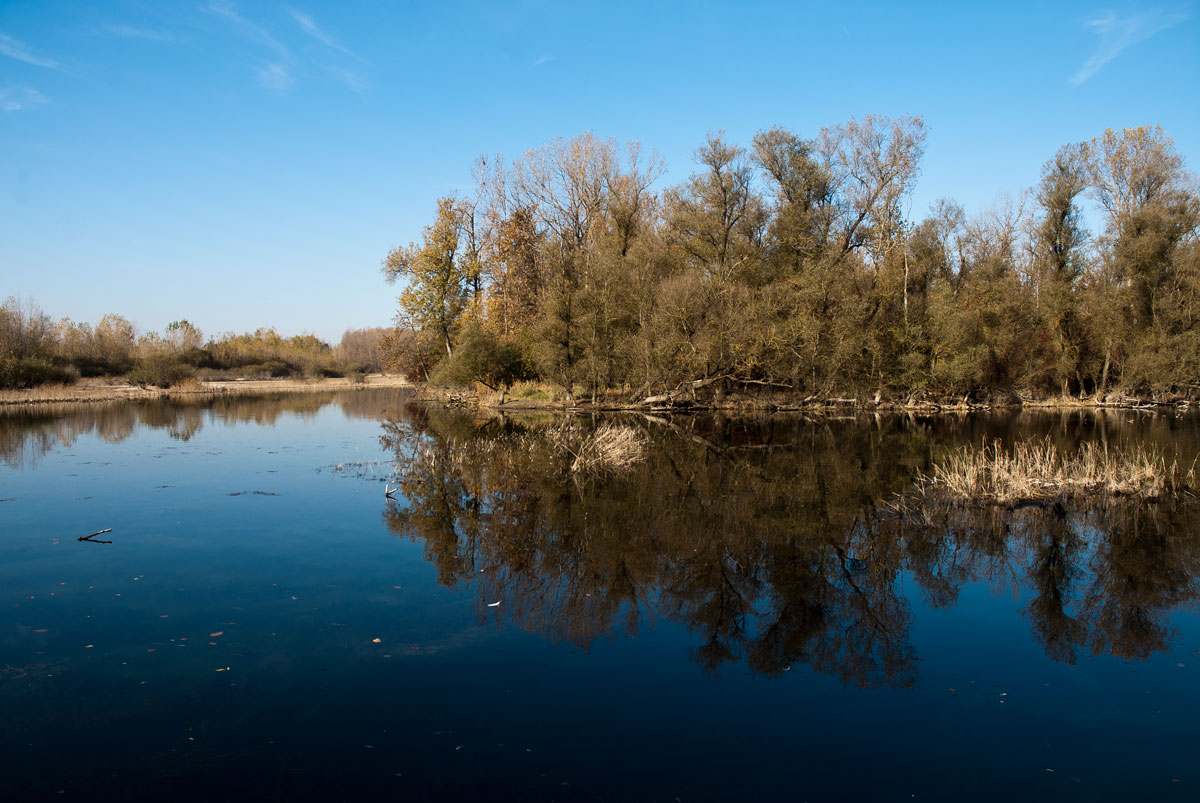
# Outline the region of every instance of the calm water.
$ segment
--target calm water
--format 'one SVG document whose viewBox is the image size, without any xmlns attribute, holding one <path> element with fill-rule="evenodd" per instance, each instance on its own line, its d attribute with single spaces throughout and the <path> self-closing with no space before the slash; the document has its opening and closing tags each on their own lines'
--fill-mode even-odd
<svg viewBox="0 0 1200 803">
<path fill-rule="evenodd" d="M 574 480 L 540 435 L 553 419 L 479 417 L 418 407 L 394 390 L 340 395 L 112 406 L 0 416 L 0 799 L 298 800 L 433 799 L 582 801 L 807 800 L 1195 800 L 1200 798 L 1200 616 L 1200 505 L 1116 506 L 1092 512 L 1029 509 L 989 516 L 935 511 L 919 521 L 883 505 L 947 450 L 988 438 L 1049 437 L 1065 449 L 1085 439 L 1154 443 L 1192 458 L 1200 448 L 1200 418 L 1169 415 L 1093 415 L 625 420 L 650 436 L 650 459 L 626 475 Z M 76 540 L 106 527 L 108 544 Z M 402 487 L 389 502 L 384 482 Z"/>
</svg>

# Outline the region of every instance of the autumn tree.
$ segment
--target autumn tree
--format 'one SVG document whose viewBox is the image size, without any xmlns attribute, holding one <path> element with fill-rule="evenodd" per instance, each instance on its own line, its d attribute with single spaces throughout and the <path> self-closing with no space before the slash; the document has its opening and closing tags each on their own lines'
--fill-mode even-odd
<svg viewBox="0 0 1200 803">
<path fill-rule="evenodd" d="M 424 229 L 423 240 L 419 246 L 414 243 L 393 249 L 384 260 L 384 273 L 389 283 L 402 279 L 407 280 L 407 284 L 399 299 L 400 315 L 413 323 L 414 327 L 433 333 L 449 356 L 453 351 L 453 343 L 461 319 L 471 295 L 473 278 L 459 252 L 460 214 L 452 198 L 439 199 L 436 220 Z"/>
<path fill-rule="evenodd" d="M 772 274 L 779 277 L 794 276 L 818 258 L 828 241 L 832 217 L 831 175 L 814 159 L 812 143 L 787 130 L 777 127 L 755 134 L 753 141 L 753 159 L 765 173 L 775 196 L 767 240 L 770 245 L 769 260 L 773 266 Z"/>
<path fill-rule="evenodd" d="M 791 308 L 781 335 L 783 344 L 795 357 L 795 385 L 828 392 L 834 385 L 881 384 L 885 373 L 895 373 L 898 317 L 903 317 L 906 286 L 903 275 L 905 226 L 902 204 L 914 185 L 924 147 L 925 131 L 921 118 L 870 116 L 823 129 L 803 149 L 805 161 L 798 160 L 797 146 L 782 140 L 793 152 L 801 187 L 808 186 L 808 196 L 801 195 L 801 217 L 810 233 L 802 267 L 789 279 Z"/>
<path fill-rule="evenodd" d="M 1025 272 L 1022 243 L 1025 209 L 1021 199 L 1002 197 L 993 207 L 965 221 L 955 235 L 958 264 L 955 280 L 938 282 L 930 302 L 931 378 L 934 388 L 945 394 L 979 394 L 994 390 L 1010 391 L 1025 384 L 1033 351 L 1033 307 L 1022 276 Z"/>
<path fill-rule="evenodd" d="M 388 276 L 409 278 L 400 316 L 426 369 L 457 350 L 458 339 L 471 327 L 471 358 L 449 374 L 496 378 L 501 347 L 514 346 L 525 370 L 574 392 L 622 389 L 640 398 L 734 387 L 787 388 L 806 395 L 894 396 L 923 390 L 941 394 L 1104 393 L 1114 380 L 1133 390 L 1195 390 L 1200 366 L 1199 192 L 1170 140 L 1157 128 L 1132 129 L 1063 148 L 1045 165 L 1036 187 L 973 217 L 952 201 L 939 201 L 924 221 L 911 220 L 909 203 L 926 142 L 921 118 L 870 116 L 823 128 L 810 138 L 776 127 L 755 134 L 751 151 L 714 134 L 696 151 L 697 170 L 676 187 L 655 188 L 663 169 L 657 157 L 588 133 L 529 151 L 508 166 L 500 160 L 480 160 L 472 199 L 442 202 L 423 244 L 389 254 Z M 1088 193 L 1106 213 L 1102 234 L 1093 240 L 1083 225 L 1081 203 Z"/>
<path fill-rule="evenodd" d="M 203 335 L 201 331 L 186 319 L 170 322 L 165 331 L 165 342 L 175 351 L 185 351 L 199 348 L 203 342 Z"/>
<path fill-rule="evenodd" d="M 1085 346 L 1079 317 L 1077 283 L 1086 268 L 1085 248 L 1088 238 L 1078 201 L 1087 189 L 1087 167 L 1085 151 L 1081 144 L 1065 145 L 1044 167 L 1035 197 L 1040 213 L 1033 236 L 1034 280 L 1039 314 L 1050 342 L 1053 359 L 1047 379 L 1067 395 L 1069 382 L 1073 380 L 1079 389 L 1083 388 L 1081 365 Z"/>
<path fill-rule="evenodd" d="M 1088 145 L 1089 173 L 1093 196 L 1105 210 L 1107 219 L 1101 249 L 1104 277 L 1113 287 L 1110 294 L 1119 304 L 1121 335 L 1109 343 L 1105 356 L 1105 381 L 1111 363 L 1116 362 L 1122 370 L 1122 383 L 1132 387 L 1195 383 L 1197 377 L 1181 372 L 1177 355 L 1188 354 L 1197 341 L 1194 300 L 1197 290 L 1187 264 L 1200 222 L 1200 200 L 1195 177 L 1186 171 L 1172 141 L 1158 126 L 1144 126 L 1116 132 L 1109 130 Z"/>
<path fill-rule="evenodd" d="M 535 209 L 528 207 L 519 207 L 500 221 L 494 232 L 491 293 L 489 297 L 488 318 L 492 327 L 502 339 L 509 340 L 530 329 L 537 319 L 543 281 L 541 270 L 541 251 L 545 244 L 536 224 Z"/>
</svg>

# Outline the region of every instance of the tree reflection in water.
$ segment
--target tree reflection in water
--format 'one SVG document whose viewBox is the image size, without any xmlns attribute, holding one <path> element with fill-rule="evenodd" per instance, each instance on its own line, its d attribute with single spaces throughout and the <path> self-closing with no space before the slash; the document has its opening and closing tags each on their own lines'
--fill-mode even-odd
<svg viewBox="0 0 1200 803">
<path fill-rule="evenodd" d="M 383 517 L 391 532 L 420 542 L 444 585 L 472 585 L 481 617 L 494 614 L 524 629 L 585 648 L 598 639 L 633 633 L 657 616 L 684 625 L 697 639 L 691 657 L 709 673 L 742 661 L 754 672 L 771 677 L 805 664 L 860 687 L 910 687 L 917 680 L 916 654 L 909 635 L 914 615 L 900 583 L 903 575 L 914 579 L 927 605 L 951 608 L 967 583 L 984 583 L 1003 593 L 1023 592 L 1033 635 L 1055 661 L 1073 662 L 1081 650 L 1141 659 L 1170 646 L 1169 614 L 1197 599 L 1197 504 L 1111 505 L 1090 512 L 1053 507 L 1001 511 L 955 508 L 900 515 L 880 503 L 905 488 L 934 455 L 962 442 L 908 418 L 875 419 L 873 423 L 778 418 L 751 422 L 713 419 L 682 425 L 629 416 L 652 440 L 649 460 L 620 475 L 577 479 L 542 434 L 552 419 L 471 416 L 414 405 L 383 424 L 382 444 L 395 455 L 404 500 L 388 504 Z M 498 599 L 504 603 L 493 612 L 483 606 Z"/>
<path fill-rule="evenodd" d="M 389 392 L 353 391 L 349 392 L 283 393 L 260 395 L 197 396 L 134 402 L 122 401 L 76 404 L 43 404 L 0 408 L 0 462 L 16 468 L 35 468 L 41 458 L 55 448 L 70 448 L 80 437 L 93 434 L 108 443 L 119 443 L 132 436 L 139 427 L 166 430 L 172 438 L 187 442 L 202 430 L 207 421 L 226 423 L 253 423 L 264 426 L 274 425 L 284 414 L 310 420 L 325 406 L 336 403 L 345 415 L 352 418 L 377 418 L 382 404 L 393 405 L 397 394 Z"/>
</svg>

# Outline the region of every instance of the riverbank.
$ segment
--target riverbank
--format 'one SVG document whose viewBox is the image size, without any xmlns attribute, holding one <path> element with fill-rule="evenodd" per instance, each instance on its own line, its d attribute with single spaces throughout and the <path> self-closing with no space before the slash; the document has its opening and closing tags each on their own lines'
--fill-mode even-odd
<svg viewBox="0 0 1200 803">
<path fill-rule="evenodd" d="M 190 382 L 169 388 L 145 387 L 103 379 L 85 379 L 70 385 L 43 385 L 36 388 L 0 391 L 0 407 L 64 403 L 85 403 L 166 398 L 318 392 L 386 387 L 413 387 L 404 377 L 376 374 L 356 379 L 346 378 L 241 380 L 202 382 Z"/>
<path fill-rule="evenodd" d="M 1118 393 L 1084 398 L 1069 396 L 1034 398 L 1015 393 L 1002 393 L 983 399 L 913 396 L 897 399 L 873 397 L 803 395 L 782 391 L 697 395 L 694 399 L 685 394 L 666 394 L 635 401 L 617 392 L 605 392 L 595 397 L 567 398 L 562 391 L 545 386 L 507 394 L 480 387 L 470 390 L 438 388 L 415 384 L 413 400 L 455 407 L 465 407 L 504 411 L 551 411 L 570 412 L 597 411 L 681 412 L 700 411 L 750 413 L 843 411 L 848 412 L 956 413 L 1011 409 L 1068 410 L 1109 409 L 1199 409 L 1200 400 L 1182 396 L 1136 397 Z"/>
</svg>

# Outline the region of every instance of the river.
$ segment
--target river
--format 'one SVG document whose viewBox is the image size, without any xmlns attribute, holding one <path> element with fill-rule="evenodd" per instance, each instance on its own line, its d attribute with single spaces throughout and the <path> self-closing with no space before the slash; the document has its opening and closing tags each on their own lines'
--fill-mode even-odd
<svg viewBox="0 0 1200 803">
<path fill-rule="evenodd" d="M 577 472 L 546 437 L 565 422 L 551 415 L 503 416 L 417 405 L 400 389 L 8 410 L 0 416 L 0 787 L 3 800 L 160 799 L 652 801 L 741 800 L 1194 800 L 1199 796 L 1200 646 L 1200 503 L 1167 501 L 1003 510 L 894 508 L 921 472 L 962 446 L 1045 438 L 1066 452 L 1087 440 L 1151 446 L 1190 461 L 1200 449 L 1200 415 L 1127 411 L 923 416 L 611 417 L 644 439 L 646 459 L 623 471 Z M 586 434 L 599 420 L 578 415 L 567 425 Z"/>
</svg>

